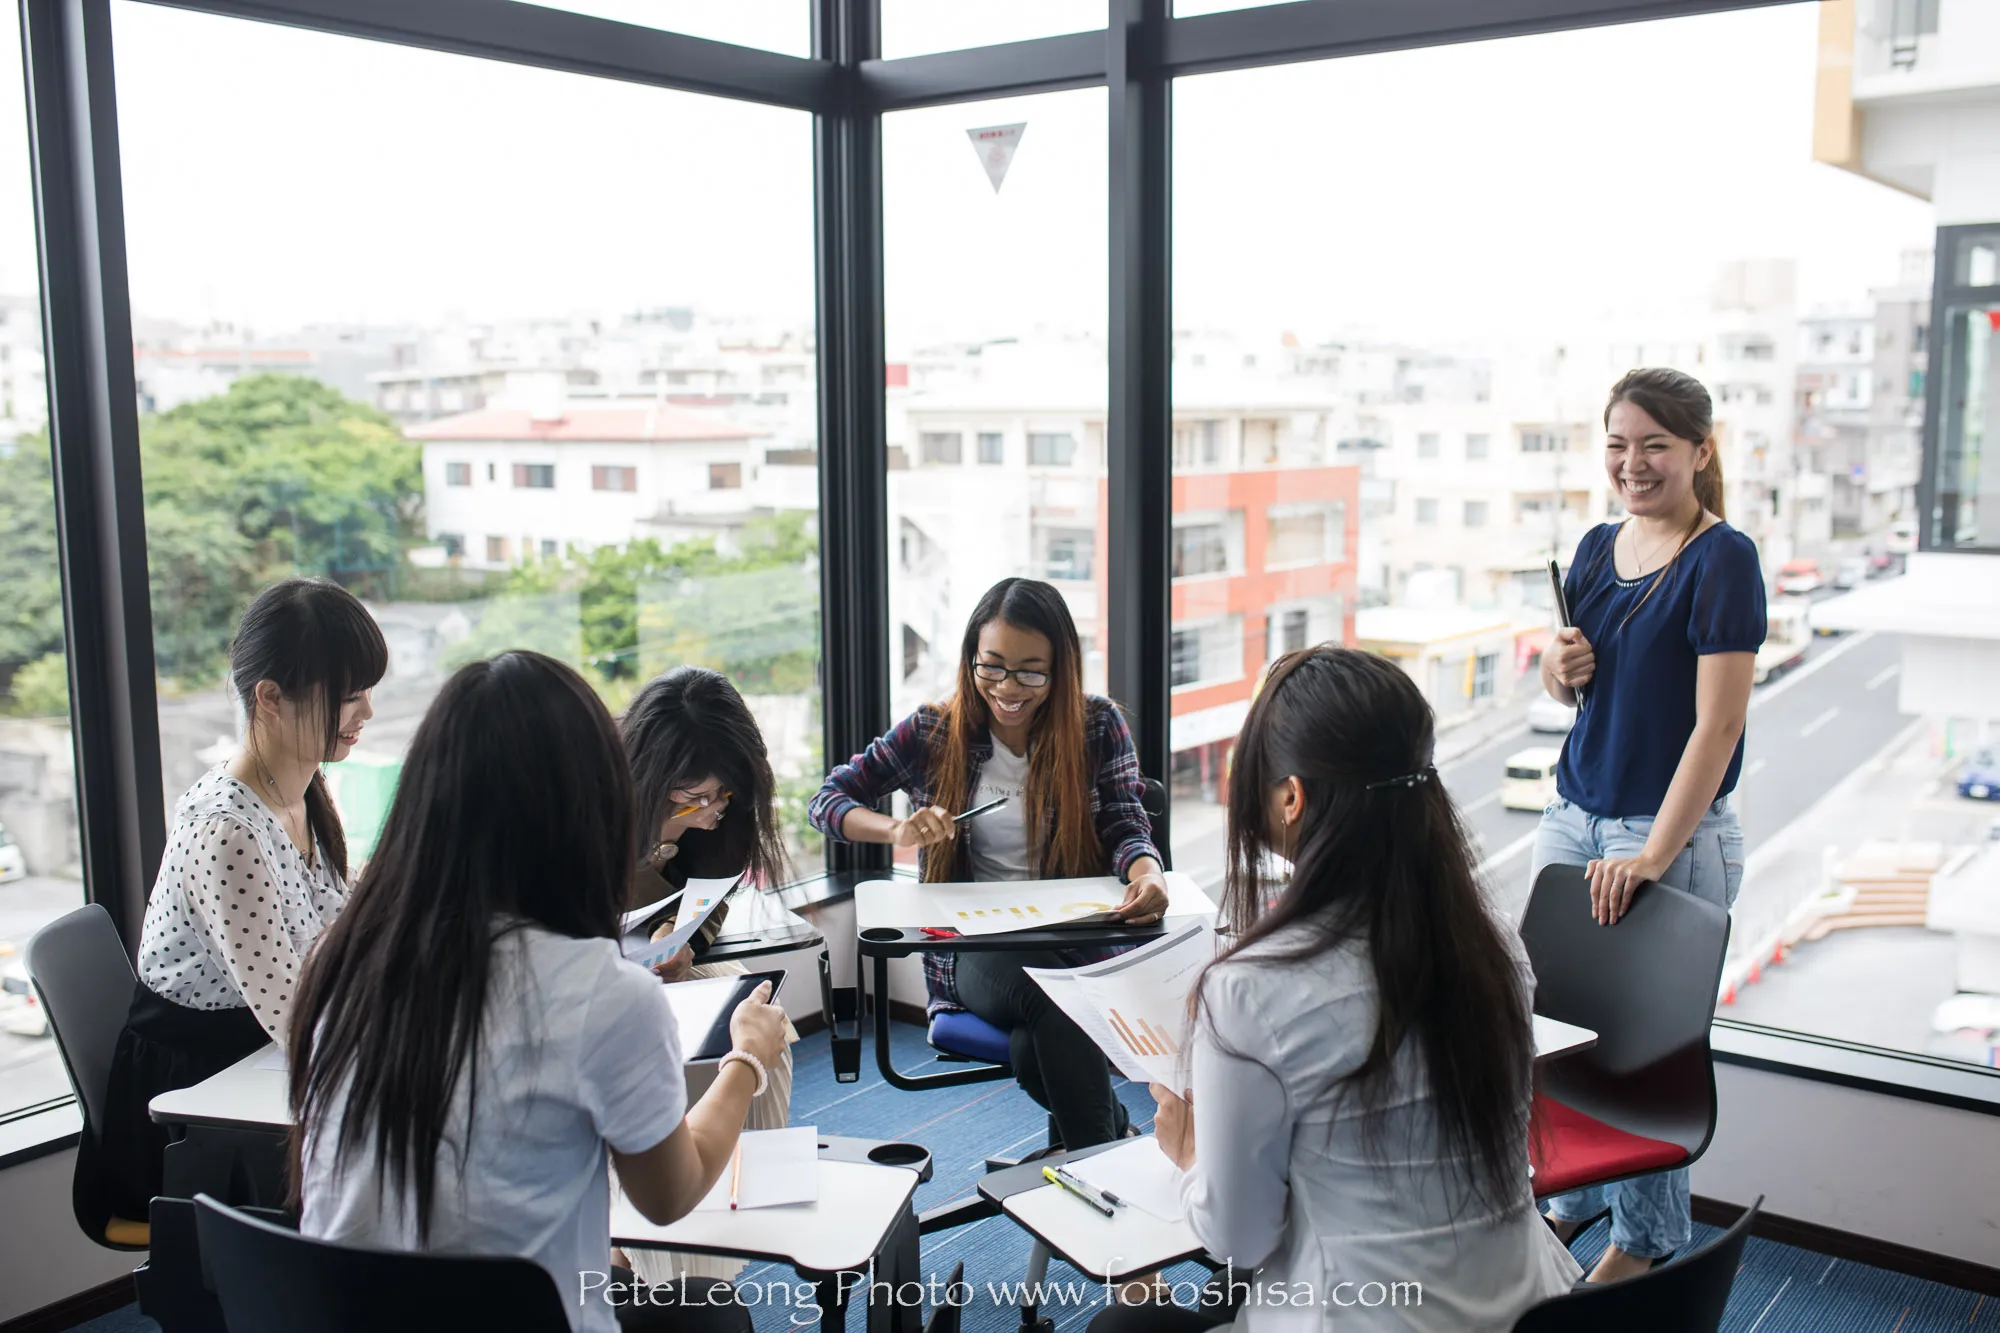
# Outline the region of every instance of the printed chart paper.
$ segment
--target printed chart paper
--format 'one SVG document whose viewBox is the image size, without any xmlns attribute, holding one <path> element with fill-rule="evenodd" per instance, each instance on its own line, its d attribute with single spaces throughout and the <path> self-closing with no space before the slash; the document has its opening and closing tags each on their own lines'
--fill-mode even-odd
<svg viewBox="0 0 2000 1333">
<path fill-rule="evenodd" d="M 738 882 L 736 878 L 691 879 L 684 890 L 676 927 L 669 935 L 657 941 L 627 940 L 623 950 L 626 957 L 644 967 L 651 968 L 669 959 L 689 942 L 721 902 L 725 900 Z"/>
<path fill-rule="evenodd" d="M 1088 879 L 1017 881 L 933 886 L 944 908 L 942 924 L 973 936 L 1096 922 L 1112 913 L 1124 899 L 1127 886 L 1111 876 Z"/>
<path fill-rule="evenodd" d="M 1189 1025 L 1188 999 L 1201 968 L 1216 956 L 1215 932 L 1207 922 L 1195 922 L 1159 940 L 1102 963 L 1074 969 L 1023 969 L 1099 1046 L 1127 1078 L 1178 1088 L 1186 1085 L 1186 1069 L 1182 1054 Z"/>
</svg>

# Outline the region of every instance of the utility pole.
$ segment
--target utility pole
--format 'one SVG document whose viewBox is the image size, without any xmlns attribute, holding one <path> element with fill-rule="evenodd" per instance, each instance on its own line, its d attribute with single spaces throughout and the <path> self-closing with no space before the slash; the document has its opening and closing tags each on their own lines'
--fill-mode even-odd
<svg viewBox="0 0 2000 1333">
<path fill-rule="evenodd" d="M 1562 388 L 1566 349 L 1559 345 L 1554 352 L 1554 370 L 1553 399 L 1555 406 L 1555 425 L 1552 479 L 1553 488 L 1550 509 L 1550 538 L 1549 559 L 1561 562 L 1561 531 L 1564 499 L 1563 484 L 1564 462 L 1568 440 L 1567 423 L 1563 415 Z"/>
</svg>

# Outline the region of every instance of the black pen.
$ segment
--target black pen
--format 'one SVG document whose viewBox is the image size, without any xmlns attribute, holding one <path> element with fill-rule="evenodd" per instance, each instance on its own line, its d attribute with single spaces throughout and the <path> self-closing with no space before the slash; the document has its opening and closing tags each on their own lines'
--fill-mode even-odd
<svg viewBox="0 0 2000 1333">
<path fill-rule="evenodd" d="M 960 813 L 952 818 L 955 824 L 968 821 L 1006 804 L 1009 798 L 1002 796 L 983 805 L 978 806 Z"/>
</svg>

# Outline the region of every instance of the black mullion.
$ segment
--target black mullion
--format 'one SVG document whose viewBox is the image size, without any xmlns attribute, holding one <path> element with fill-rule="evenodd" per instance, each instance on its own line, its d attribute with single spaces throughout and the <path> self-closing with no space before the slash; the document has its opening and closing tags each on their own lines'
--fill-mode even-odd
<svg viewBox="0 0 2000 1333">
<path fill-rule="evenodd" d="M 1106 47 L 1109 75 L 1110 333 L 1107 440 L 1108 550 L 1105 618 L 1110 689 L 1132 716 L 1140 764 L 1146 774 L 1165 783 L 1170 763 L 1168 649 L 1170 622 L 1169 548 L 1171 524 L 1171 304 L 1169 83 L 1159 57 L 1168 22 L 1168 0 L 1114 0 Z M 1165 846 L 1171 835 L 1165 819 L 1156 821 L 1155 840 Z"/>
<path fill-rule="evenodd" d="M 1178 19 L 1169 24 L 1162 60 L 1171 76 L 1319 60 L 1382 51 L 1441 45 L 1802 2 L 1798 0 L 1296 0 L 1292 3 Z"/>
<path fill-rule="evenodd" d="M 510 0 L 146 0 L 164 6 L 469 56 L 806 110 L 817 110 L 833 95 L 834 71 L 824 62 Z"/>
<path fill-rule="evenodd" d="M 880 49 L 878 0 L 816 0 L 815 54 L 836 64 L 840 96 L 815 119 L 817 310 L 823 727 L 825 758 L 830 767 L 859 752 L 889 724 L 887 465 L 886 459 L 881 116 L 860 98 L 857 66 Z M 827 841 L 829 870 L 886 869 L 888 848 Z"/>
<path fill-rule="evenodd" d="M 864 95 L 877 110 L 898 110 L 943 103 L 979 100 L 1103 85 L 1107 76 L 1105 32 L 1093 31 L 1020 41 L 978 48 L 890 60 L 869 59 L 859 65 Z"/>
<path fill-rule="evenodd" d="M 39 247 L 44 348 L 64 604 L 82 860 L 87 895 L 109 911 L 130 951 L 137 947 L 147 892 L 166 842 L 161 767 L 108 0 L 21 0 L 21 22 L 34 199 Z"/>
</svg>

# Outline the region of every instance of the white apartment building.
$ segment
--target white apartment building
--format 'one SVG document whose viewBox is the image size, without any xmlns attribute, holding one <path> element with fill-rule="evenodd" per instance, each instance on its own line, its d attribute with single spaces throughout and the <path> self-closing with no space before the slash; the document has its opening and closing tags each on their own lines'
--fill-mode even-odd
<svg viewBox="0 0 2000 1333">
<path fill-rule="evenodd" d="M 1875 324 L 1873 309 L 1865 306 L 1815 310 L 1799 321 L 1795 446 L 1802 470 L 1825 476 L 1830 488 L 1829 518 L 1833 534 L 1855 537 L 1865 530 L 1869 439 L 1874 396 Z"/>
<path fill-rule="evenodd" d="M 559 556 L 572 546 L 584 549 L 649 537 L 666 543 L 707 536 L 727 551 L 750 516 L 792 506 L 789 473 L 810 469 L 776 468 L 766 480 L 758 433 L 706 415 L 665 405 L 601 407 L 564 404 L 541 407 L 489 407 L 407 428 L 406 435 L 422 444 L 428 532 L 445 558 L 469 568 L 504 569 L 525 560 Z"/>
</svg>

